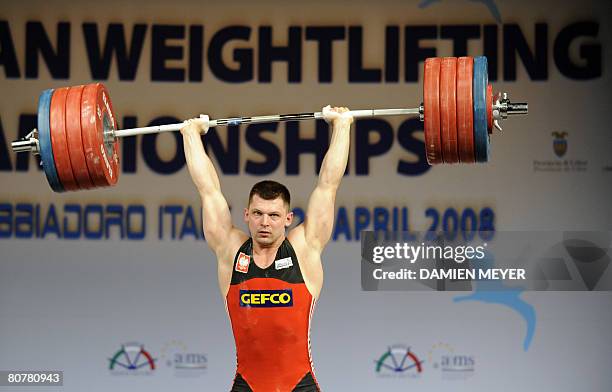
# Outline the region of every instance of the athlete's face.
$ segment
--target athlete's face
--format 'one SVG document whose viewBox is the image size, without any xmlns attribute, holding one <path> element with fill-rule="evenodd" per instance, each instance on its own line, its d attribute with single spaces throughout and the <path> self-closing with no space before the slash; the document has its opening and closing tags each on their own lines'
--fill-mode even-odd
<svg viewBox="0 0 612 392">
<path fill-rule="evenodd" d="M 258 242 L 261 246 L 269 246 L 276 243 L 285 233 L 285 228 L 291 225 L 293 217 L 293 213 L 288 211 L 287 207 L 284 202 L 280 197 L 272 200 L 266 200 L 254 194 L 248 206 L 244 211 L 244 220 L 248 225 L 250 233 L 254 241 Z"/>
</svg>

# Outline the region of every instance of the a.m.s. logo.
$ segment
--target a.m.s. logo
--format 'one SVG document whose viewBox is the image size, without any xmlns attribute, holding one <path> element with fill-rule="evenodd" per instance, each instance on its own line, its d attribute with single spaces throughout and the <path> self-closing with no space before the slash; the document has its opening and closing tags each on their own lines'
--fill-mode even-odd
<svg viewBox="0 0 612 392">
<path fill-rule="evenodd" d="M 240 290 L 239 295 L 239 303 L 241 307 L 293 307 L 293 298 L 291 289 L 287 289 L 285 290 Z"/>
</svg>

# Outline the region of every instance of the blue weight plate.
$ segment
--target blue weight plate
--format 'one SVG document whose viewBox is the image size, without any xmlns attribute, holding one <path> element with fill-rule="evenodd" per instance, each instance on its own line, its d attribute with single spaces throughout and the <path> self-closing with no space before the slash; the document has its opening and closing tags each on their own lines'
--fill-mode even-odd
<svg viewBox="0 0 612 392">
<path fill-rule="evenodd" d="M 38 129 L 40 153 L 42 163 L 45 174 L 49 184 L 53 191 L 58 192 L 64 192 L 64 189 L 59 179 L 56 168 L 53 154 L 50 130 L 50 105 L 54 89 L 47 89 L 42 92 L 39 97 L 37 121 Z"/>
<path fill-rule="evenodd" d="M 486 108 L 487 101 L 486 97 L 488 81 L 487 59 L 483 56 L 474 58 L 473 89 L 474 121 L 474 134 L 475 160 L 478 162 L 487 162 L 489 158 L 489 137 L 488 130 L 487 107 Z"/>
</svg>

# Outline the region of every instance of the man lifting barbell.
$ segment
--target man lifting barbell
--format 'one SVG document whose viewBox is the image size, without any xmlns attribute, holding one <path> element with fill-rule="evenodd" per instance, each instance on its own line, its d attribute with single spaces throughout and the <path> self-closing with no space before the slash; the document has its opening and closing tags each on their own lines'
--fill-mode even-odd
<svg viewBox="0 0 612 392">
<path fill-rule="evenodd" d="M 292 224 L 293 216 L 290 207 L 290 195 L 285 185 L 272 181 L 262 181 L 253 186 L 243 215 L 248 227 L 249 235 L 233 225 L 228 204 L 221 190 L 218 175 L 202 144 L 201 135 L 206 133 L 209 127 L 209 120 L 207 116 L 187 121 L 181 130 L 188 169 L 202 201 L 204 233 L 208 244 L 217 257 L 218 278 L 221 294 L 225 299 L 232 326 L 237 351 L 237 368 L 232 391 L 319 391 L 312 365 L 309 337 L 312 314 L 323 283 L 321 254 L 332 234 L 335 196 L 346 168 L 348 159 L 352 118 L 347 108 L 328 108 L 322 110 L 323 118 L 332 125 L 331 143 L 322 163 L 317 184 L 309 199 L 305 220 L 286 234 L 284 230 Z"/>
<path fill-rule="evenodd" d="M 238 363 L 232 391 L 319 391 L 310 359 L 309 340 L 310 318 L 322 285 L 321 253 L 330 237 L 333 224 L 335 194 L 347 164 L 352 118 L 400 115 L 417 115 L 424 123 L 426 157 L 429 164 L 487 162 L 489 158 L 489 136 L 495 128 L 502 130 L 498 122 L 512 115 L 527 113 L 527 103 L 512 103 L 505 93 L 494 96 L 487 77 L 486 57 L 428 58 L 425 62 L 422 104 L 418 108 L 400 109 L 376 109 L 349 111 L 345 108 L 324 108 L 322 112 L 230 118 L 210 120 L 206 115 L 183 123 L 119 130 L 108 91 L 101 83 L 45 90 L 40 96 L 38 107 L 38 127 L 23 139 L 11 143 L 14 152 L 29 151 L 40 155 L 46 177 L 52 189 L 57 192 L 97 188 L 116 184 L 119 176 L 118 139 L 127 136 L 180 130 L 183 136 L 187 165 L 203 203 L 204 229 L 207 241 L 218 259 L 218 275 L 221 293 L 225 297 L 235 339 Z M 268 122 L 302 121 L 309 119 L 324 119 L 333 125 L 332 140 L 321 167 L 318 184 L 309 199 L 306 220 L 285 235 L 285 230 L 292 222 L 289 191 L 282 185 L 272 181 L 257 182 L 251 191 L 244 214 L 249 231 L 249 236 L 232 225 L 229 208 L 220 188 L 218 176 L 202 145 L 201 135 L 211 127 Z"/>
</svg>

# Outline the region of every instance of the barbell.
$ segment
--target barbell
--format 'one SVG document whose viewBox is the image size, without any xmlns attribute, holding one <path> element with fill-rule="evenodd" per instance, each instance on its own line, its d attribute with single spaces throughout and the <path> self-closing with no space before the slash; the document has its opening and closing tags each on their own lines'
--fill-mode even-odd
<svg viewBox="0 0 612 392">
<path fill-rule="evenodd" d="M 38 104 L 37 128 L 20 140 L 11 143 L 13 152 L 30 152 L 40 155 L 44 172 L 51 188 L 56 192 L 72 191 L 111 186 L 117 183 L 119 175 L 119 138 L 129 136 L 180 130 L 184 123 L 145 127 L 119 130 L 108 91 L 102 83 L 91 84 L 45 90 L 40 94 Z M 487 162 L 489 158 L 490 144 L 489 136 L 494 128 L 501 130 L 499 122 L 511 115 L 528 114 L 528 103 L 512 103 L 505 92 L 493 96 L 492 87 L 488 82 L 486 57 L 476 57 L 463 57 L 427 58 L 424 65 L 423 102 L 416 108 L 351 110 L 352 117 L 358 118 L 403 115 L 407 116 L 414 115 L 424 122 L 426 156 L 429 164 Z M 297 121 L 323 118 L 322 112 L 226 118 L 210 120 L 210 127 L 256 123 Z"/>
</svg>

